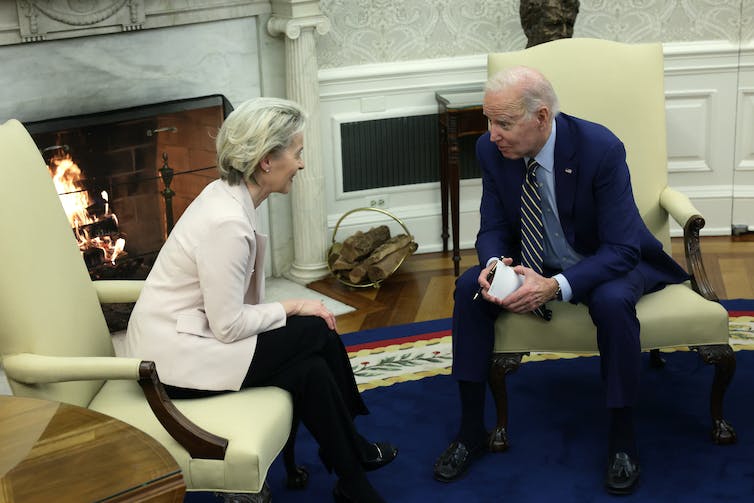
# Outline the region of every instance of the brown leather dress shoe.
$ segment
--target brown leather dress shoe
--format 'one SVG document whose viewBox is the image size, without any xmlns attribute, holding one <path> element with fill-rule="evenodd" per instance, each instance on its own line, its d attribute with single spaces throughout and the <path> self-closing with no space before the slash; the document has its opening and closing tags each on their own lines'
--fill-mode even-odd
<svg viewBox="0 0 754 503">
<path fill-rule="evenodd" d="M 617 452 L 609 458 L 605 484 L 608 493 L 616 495 L 625 495 L 632 494 L 638 485 L 640 472 L 639 464 L 634 460 L 625 452 Z"/>
</svg>

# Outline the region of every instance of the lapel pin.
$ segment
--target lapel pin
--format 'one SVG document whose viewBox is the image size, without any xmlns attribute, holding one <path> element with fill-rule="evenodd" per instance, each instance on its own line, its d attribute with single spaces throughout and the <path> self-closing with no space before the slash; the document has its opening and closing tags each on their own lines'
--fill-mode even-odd
<svg viewBox="0 0 754 503">
<path fill-rule="evenodd" d="M 572 174 L 573 170 L 571 168 L 567 168 L 564 170 L 566 174 Z"/>
</svg>

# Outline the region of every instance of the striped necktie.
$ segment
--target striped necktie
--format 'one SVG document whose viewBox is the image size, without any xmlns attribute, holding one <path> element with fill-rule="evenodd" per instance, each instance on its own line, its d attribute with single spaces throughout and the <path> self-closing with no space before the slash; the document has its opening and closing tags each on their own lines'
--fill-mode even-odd
<svg viewBox="0 0 754 503">
<path fill-rule="evenodd" d="M 543 271 L 543 232 L 544 228 L 542 219 L 541 198 L 538 188 L 536 173 L 537 168 L 541 167 L 533 157 L 527 162 L 525 179 L 522 185 L 521 200 L 521 262 L 523 266 L 530 268 L 541 275 Z M 551 319 L 552 312 L 543 305 L 534 310 L 533 313 L 547 321 Z"/>
</svg>

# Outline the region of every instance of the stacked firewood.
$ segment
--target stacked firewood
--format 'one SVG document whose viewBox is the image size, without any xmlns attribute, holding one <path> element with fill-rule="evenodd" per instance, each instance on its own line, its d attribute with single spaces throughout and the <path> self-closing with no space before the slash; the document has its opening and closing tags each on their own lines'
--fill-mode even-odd
<svg viewBox="0 0 754 503">
<path fill-rule="evenodd" d="M 389 228 L 385 224 L 371 229 L 366 232 L 358 231 L 353 235 L 347 238 L 341 243 L 334 243 L 330 250 L 328 261 L 330 269 L 337 278 L 345 282 L 356 285 L 377 284 L 392 274 L 407 256 L 411 255 L 418 248 L 411 235 L 401 234 L 391 237 Z"/>
</svg>

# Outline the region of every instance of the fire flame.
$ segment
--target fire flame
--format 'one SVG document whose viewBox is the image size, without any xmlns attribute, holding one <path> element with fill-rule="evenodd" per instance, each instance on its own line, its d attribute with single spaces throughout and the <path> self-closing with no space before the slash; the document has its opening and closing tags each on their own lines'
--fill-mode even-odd
<svg viewBox="0 0 754 503">
<path fill-rule="evenodd" d="M 50 159 L 49 167 L 57 193 L 74 232 L 79 248 L 82 252 L 94 248 L 102 250 L 104 257 L 104 261 L 108 261 L 114 265 L 117 257 L 124 253 L 125 241 L 121 236 L 114 240 L 109 236 L 99 236 L 91 237 L 87 225 L 110 219 L 117 229 L 117 216 L 110 212 L 108 192 L 102 191 L 101 195 L 105 203 L 105 211 L 102 217 L 90 214 L 88 209 L 93 204 L 89 194 L 80 184 L 82 173 L 78 166 L 72 159 L 68 152 L 63 155 L 55 156 Z"/>
<path fill-rule="evenodd" d="M 91 204 L 88 192 L 79 185 L 79 181 L 81 178 L 81 171 L 78 166 L 74 163 L 69 154 L 59 157 L 53 157 L 50 162 L 50 169 L 55 187 L 72 228 L 76 229 L 82 225 L 93 223 L 94 219 L 89 216 L 87 209 Z"/>
</svg>

